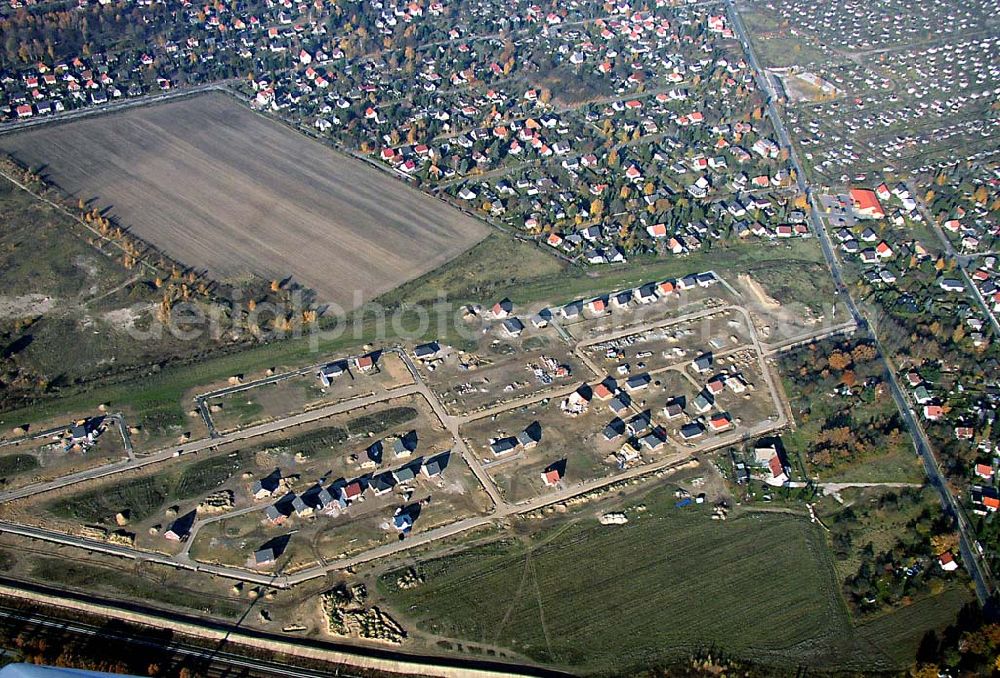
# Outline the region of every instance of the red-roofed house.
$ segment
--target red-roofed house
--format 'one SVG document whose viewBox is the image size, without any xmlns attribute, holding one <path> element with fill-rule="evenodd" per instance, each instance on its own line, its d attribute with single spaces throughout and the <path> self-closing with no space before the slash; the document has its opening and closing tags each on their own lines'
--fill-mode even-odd
<svg viewBox="0 0 1000 678">
<path fill-rule="evenodd" d="M 593 389 L 593 396 L 598 399 L 603 401 L 612 397 L 613 391 L 603 382 L 596 385 Z"/>
<path fill-rule="evenodd" d="M 851 189 L 850 196 L 852 200 L 854 211 L 859 217 L 878 218 L 885 218 L 885 213 L 874 191 L 867 189 Z"/>
<path fill-rule="evenodd" d="M 930 421 L 935 421 L 940 420 L 944 413 L 942 405 L 925 405 L 923 409 L 924 418 Z"/>
<path fill-rule="evenodd" d="M 765 478 L 765 482 L 770 485 L 777 486 L 781 486 L 788 482 L 789 478 L 778 454 L 774 454 L 768 461 L 768 474 Z"/>
<path fill-rule="evenodd" d="M 661 238 L 666 237 L 667 233 L 667 229 L 665 224 L 660 223 L 658 224 L 654 224 L 647 227 L 647 231 L 650 236 L 654 238 Z"/>
<path fill-rule="evenodd" d="M 358 481 L 353 481 L 342 488 L 341 491 L 342 497 L 347 501 L 358 499 L 362 494 L 362 487 Z"/>
<path fill-rule="evenodd" d="M 713 416 L 709 421 L 709 427 L 715 432 L 721 432 L 729 429 L 733 424 L 730 415 L 727 413 L 721 413 Z M 780 466 L 780 459 L 775 455 L 774 459 L 777 459 Z"/>
</svg>

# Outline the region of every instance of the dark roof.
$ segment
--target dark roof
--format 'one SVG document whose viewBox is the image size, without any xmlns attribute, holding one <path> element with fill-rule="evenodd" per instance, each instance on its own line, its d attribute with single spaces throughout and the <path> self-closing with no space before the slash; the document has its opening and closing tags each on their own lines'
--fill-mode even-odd
<svg viewBox="0 0 1000 678">
<path fill-rule="evenodd" d="M 509 451 L 513 449 L 517 446 L 518 442 L 516 438 L 509 436 L 501 438 L 494 441 L 490 444 L 491 450 L 494 454 L 497 454 Z"/>
<path fill-rule="evenodd" d="M 273 548 L 267 547 L 254 552 L 254 561 L 258 565 L 274 561 L 275 555 Z"/>
<path fill-rule="evenodd" d="M 396 482 L 399 483 L 405 482 L 413 479 L 417 473 L 414 465 L 410 464 L 393 471 L 393 476 Z"/>
<path fill-rule="evenodd" d="M 712 364 L 713 358 L 711 353 L 704 353 L 695 358 L 694 363 L 699 369 L 708 369 Z"/>
<path fill-rule="evenodd" d="M 435 354 L 440 351 L 440 345 L 435 341 L 419 345 L 414 348 L 414 354 L 419 357 Z"/>
<path fill-rule="evenodd" d="M 624 434 L 626 427 L 625 422 L 620 418 L 616 417 L 605 427 L 603 434 L 606 439 L 611 440 Z"/>
<path fill-rule="evenodd" d="M 636 415 L 629 420 L 628 425 L 629 428 L 634 431 L 639 431 L 643 430 L 649 426 L 651 422 L 651 414 L 649 410 L 646 410 Z"/>
<path fill-rule="evenodd" d="M 506 330 L 510 333 L 515 334 L 520 332 L 524 330 L 524 325 L 518 318 L 514 317 L 513 318 L 509 318 L 503 321 L 503 325 Z"/>
<path fill-rule="evenodd" d="M 517 440 L 519 444 L 526 445 L 539 442 L 542 437 L 542 426 L 536 421 L 530 424 L 521 432 L 517 436 Z"/>
<path fill-rule="evenodd" d="M 704 430 L 700 424 L 695 422 L 694 422 L 683 425 L 680 430 L 681 434 L 684 438 L 691 438 L 696 437 L 702 434 Z"/>
<path fill-rule="evenodd" d="M 648 385 L 651 381 L 651 376 L 647 373 L 641 373 L 643 374 L 638 374 L 631 377 L 626 381 L 626 386 L 631 389 L 637 388 Z"/>
<path fill-rule="evenodd" d="M 366 450 L 367 457 L 376 464 L 380 464 L 383 458 L 384 446 L 383 441 L 380 439 L 371 444 Z"/>
<path fill-rule="evenodd" d="M 441 453 L 423 463 L 423 469 L 428 475 L 432 476 L 440 474 L 447 466 L 450 459 L 450 451 Z"/>
<path fill-rule="evenodd" d="M 631 400 L 627 394 L 621 393 L 615 395 L 609 402 L 609 407 L 616 412 L 622 412 L 628 407 L 631 402 Z"/>
<path fill-rule="evenodd" d="M 375 492 L 384 492 L 390 490 L 395 485 L 395 481 L 391 473 L 385 472 L 372 477 L 370 485 Z"/>
</svg>

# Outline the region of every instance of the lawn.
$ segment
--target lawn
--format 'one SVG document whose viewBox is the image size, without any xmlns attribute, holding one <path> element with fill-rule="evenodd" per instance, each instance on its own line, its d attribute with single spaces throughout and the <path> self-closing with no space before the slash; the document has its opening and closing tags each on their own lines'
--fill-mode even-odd
<svg viewBox="0 0 1000 678">
<path fill-rule="evenodd" d="M 825 264 L 807 261 L 799 261 L 793 266 L 784 261 L 763 262 L 754 267 L 752 275 L 755 280 L 762 285 L 769 295 L 783 304 L 796 303 L 804 305 L 815 314 L 820 315 L 829 311 L 830 305 L 836 301 L 834 284 L 829 270 Z"/>
<path fill-rule="evenodd" d="M 406 590 L 395 585 L 400 572 L 385 574 L 378 584 L 389 605 L 423 631 L 464 641 L 508 648 L 531 659 L 581 673 L 625 674 L 678 660 L 700 650 L 712 650 L 747 657 L 768 665 L 825 667 L 837 656 L 855 668 L 885 667 L 885 661 L 856 642 L 821 530 L 798 517 L 777 513 L 745 514 L 725 522 L 712 521 L 706 507 L 675 508 L 673 494 L 662 488 L 645 497 L 648 512 L 634 513 L 626 526 L 602 526 L 590 519 L 545 531 L 525 541 L 509 539 L 417 565 L 426 583 Z"/>
<path fill-rule="evenodd" d="M 70 518 L 86 523 L 97 523 L 111 518 L 121 511 L 128 511 L 132 520 L 140 521 L 154 514 L 170 496 L 170 482 L 164 475 L 157 475 L 126 480 L 110 486 L 103 486 L 51 502 L 47 508 L 58 517 Z"/>
</svg>

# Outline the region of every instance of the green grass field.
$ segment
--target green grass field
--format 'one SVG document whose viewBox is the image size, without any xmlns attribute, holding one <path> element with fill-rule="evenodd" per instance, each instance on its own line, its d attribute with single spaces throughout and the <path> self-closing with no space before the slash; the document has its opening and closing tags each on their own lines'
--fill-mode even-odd
<svg viewBox="0 0 1000 678">
<path fill-rule="evenodd" d="M 888 668 L 890 663 L 881 652 L 871 653 L 855 635 L 843 601 L 821 529 L 798 517 L 779 513 L 744 514 L 725 522 L 712 521 L 706 507 L 675 508 L 673 494 L 661 488 L 644 498 L 649 512 L 635 514 L 625 526 L 601 526 L 591 518 L 548 530 L 526 541 L 506 540 L 418 565 L 426 583 L 408 590 L 396 587 L 397 572 L 382 576 L 378 587 L 391 607 L 425 632 L 482 645 L 507 648 L 536 661 L 583 673 L 624 675 L 675 661 L 706 649 L 782 667 L 796 665 L 820 668 Z"/>
<path fill-rule="evenodd" d="M 50 502 L 47 507 L 55 515 L 88 523 L 106 521 L 120 511 L 127 510 L 132 520 L 141 521 L 157 512 L 168 501 L 178 501 L 196 498 L 218 487 L 239 471 L 241 465 L 251 457 L 252 452 L 245 451 L 234 455 L 220 455 L 199 460 L 180 469 L 171 469 L 158 474 L 125 480 L 111 485 L 104 485 Z"/>
<path fill-rule="evenodd" d="M 929 632 L 936 632 L 954 622 L 958 609 L 974 600 L 974 596 L 966 589 L 954 586 L 935 596 L 923 598 L 912 604 L 876 618 L 857 627 L 856 632 L 858 637 L 884 653 L 889 660 L 903 664 L 911 662 L 924 635 Z"/>
<path fill-rule="evenodd" d="M 829 311 L 829 307 L 835 300 L 835 288 L 828 268 L 823 264 L 806 260 L 798 260 L 793 266 L 783 261 L 763 262 L 752 268 L 752 277 L 763 286 L 769 295 L 783 304 L 796 303 L 804 305 L 813 313 L 822 314 Z"/>
<path fill-rule="evenodd" d="M 47 583 L 55 583 L 92 593 L 103 593 L 139 601 L 198 611 L 226 618 L 237 618 L 245 611 L 246 603 L 185 588 L 176 581 L 166 584 L 163 578 L 177 578 L 164 569 L 157 573 L 144 574 L 61 559 L 39 558 L 33 560 L 29 573 L 31 577 Z"/>
<path fill-rule="evenodd" d="M 787 25 L 781 23 L 771 10 L 762 8 L 754 11 L 741 11 L 742 18 L 753 40 L 754 46 L 765 67 L 785 67 L 795 65 L 804 65 L 812 63 L 825 63 L 829 58 L 817 45 L 815 39 L 811 40 L 803 36 L 797 37 L 791 34 Z"/>
<path fill-rule="evenodd" d="M 166 476 L 158 475 L 131 479 L 109 486 L 100 487 L 50 502 L 47 507 L 54 515 L 87 523 L 94 523 L 107 520 L 120 511 L 128 510 L 131 520 L 141 521 L 152 515 L 169 498 L 170 484 Z"/>
<path fill-rule="evenodd" d="M 34 455 L 28 454 L 9 454 L 0 456 L 0 479 L 5 479 L 11 476 L 35 469 L 39 467 L 38 459 Z"/>
</svg>

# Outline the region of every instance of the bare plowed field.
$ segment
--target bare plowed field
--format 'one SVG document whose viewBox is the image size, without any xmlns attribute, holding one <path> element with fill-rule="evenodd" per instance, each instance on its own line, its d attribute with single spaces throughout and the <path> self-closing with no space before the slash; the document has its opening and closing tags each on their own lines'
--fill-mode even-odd
<svg viewBox="0 0 1000 678">
<path fill-rule="evenodd" d="M 217 280 L 233 280 L 251 274 L 269 279 L 290 277 L 317 292 L 318 301 L 353 307 L 357 289 L 365 301 L 448 261 L 487 235 L 486 226 L 353 158 L 347 157 L 250 111 L 222 94 L 213 94 L 42 128 L 2 138 L 0 149 L 36 168 L 66 191 L 109 210 L 123 225 L 186 265 L 205 270 Z"/>
</svg>

